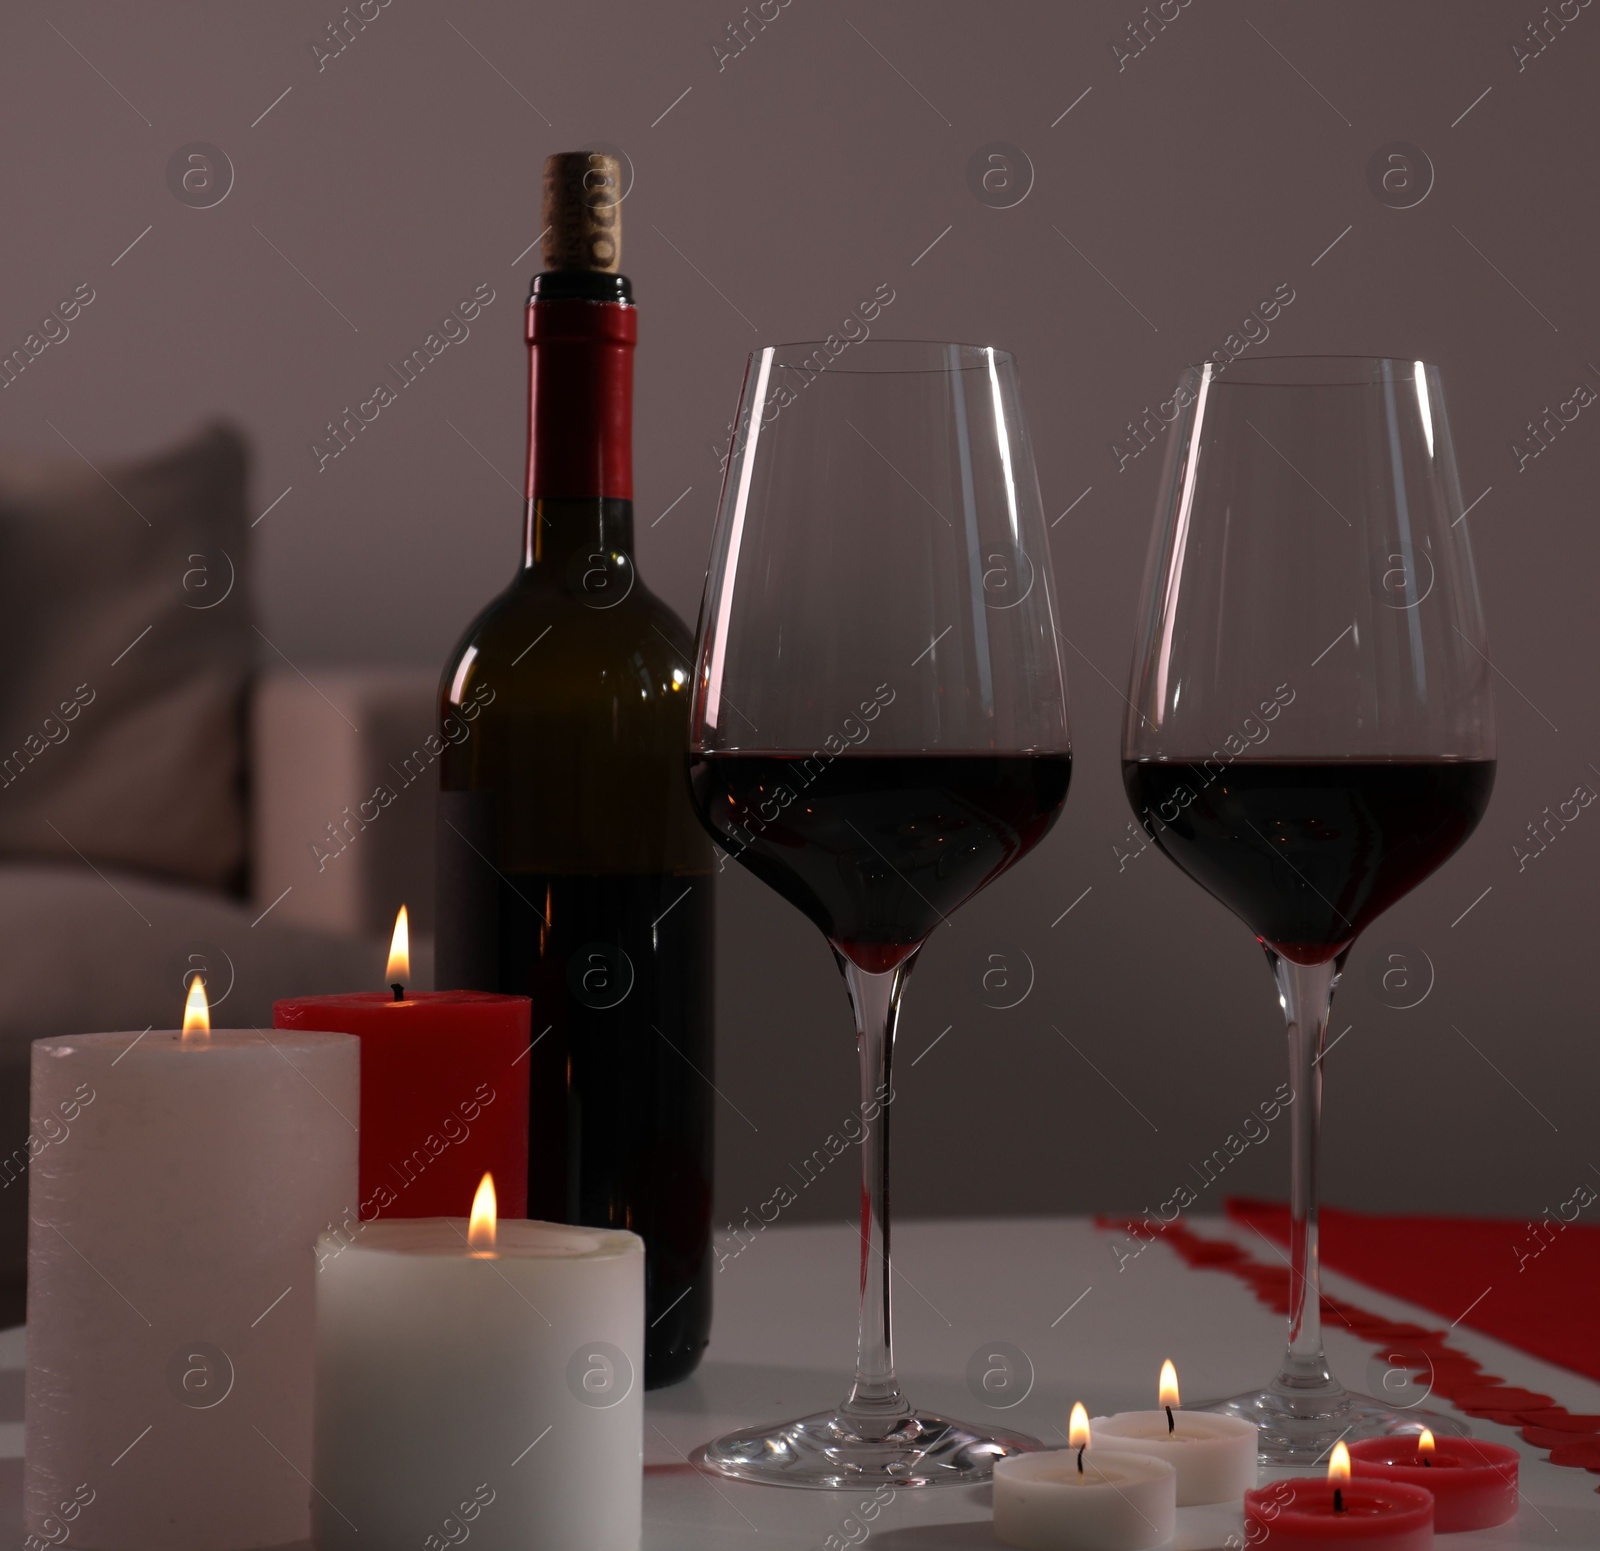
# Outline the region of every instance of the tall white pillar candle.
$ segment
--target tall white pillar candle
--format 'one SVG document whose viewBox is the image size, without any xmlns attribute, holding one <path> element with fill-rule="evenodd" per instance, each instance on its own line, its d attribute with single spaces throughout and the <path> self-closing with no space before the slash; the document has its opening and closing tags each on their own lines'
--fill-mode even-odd
<svg viewBox="0 0 1600 1551">
<path fill-rule="evenodd" d="M 356 1203 L 359 1040 L 343 1034 L 245 1030 L 95 1034 L 37 1040 L 32 1047 L 32 1132 L 45 1143 L 30 1160 L 25 1528 L 39 1540 L 97 1551 L 240 1551 L 301 1541 L 308 1535 L 316 1236 Z"/>
<path fill-rule="evenodd" d="M 509 1219 L 499 1221 L 492 1249 L 475 1220 L 427 1219 L 374 1223 L 324 1235 L 318 1246 L 314 1526 L 319 1551 L 411 1546 L 430 1551 L 470 1539 L 474 1551 L 526 1551 L 531 1546 L 573 1551 L 635 1551 L 641 1531 L 644 1324 L 643 1241 L 634 1234 Z"/>
</svg>

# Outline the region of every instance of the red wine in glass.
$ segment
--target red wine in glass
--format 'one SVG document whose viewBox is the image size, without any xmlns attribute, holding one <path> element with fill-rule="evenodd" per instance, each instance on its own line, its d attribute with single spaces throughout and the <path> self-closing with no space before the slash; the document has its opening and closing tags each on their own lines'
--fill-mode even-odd
<svg viewBox="0 0 1600 1551">
<path fill-rule="evenodd" d="M 1066 798 L 1071 772 L 1070 754 L 847 754 L 834 757 L 793 754 L 710 753 L 690 758 L 690 775 L 697 811 L 728 852 L 811 919 L 843 957 L 869 973 L 887 972 L 912 954 L 944 919 L 1033 848 L 1053 825 Z"/>
<path fill-rule="evenodd" d="M 1129 800 L 1151 837 L 1167 856 L 1248 924 L 1262 943 L 1296 964 L 1315 965 L 1333 960 L 1375 918 L 1445 862 L 1473 832 L 1487 805 L 1495 776 L 1493 760 L 1239 760 L 1219 769 L 1202 762 L 1125 760 L 1122 773 Z"/>
</svg>

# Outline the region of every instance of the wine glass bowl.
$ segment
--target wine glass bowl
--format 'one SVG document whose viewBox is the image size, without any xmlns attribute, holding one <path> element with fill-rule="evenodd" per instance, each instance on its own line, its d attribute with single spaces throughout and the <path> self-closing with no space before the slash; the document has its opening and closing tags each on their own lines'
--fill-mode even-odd
<svg viewBox="0 0 1600 1551">
<path fill-rule="evenodd" d="M 1315 712 L 1294 711 L 1295 757 L 1387 759 L 1402 756 L 1493 758 L 1494 725 L 1483 623 L 1438 369 L 1420 362 L 1336 357 L 1236 361 L 1220 376 L 1211 364 L 1186 370 L 1176 396 L 1183 408 L 1168 453 L 1144 588 L 1141 627 L 1124 730 L 1124 755 L 1146 759 L 1209 755 L 1234 737 L 1234 755 L 1274 757 L 1248 719 L 1259 722 L 1279 685 L 1314 696 Z"/>
<path fill-rule="evenodd" d="M 697 812 L 719 846 L 809 917 L 832 945 L 854 1007 L 863 1111 L 860 1318 L 854 1385 L 838 1409 L 786 1423 L 749 1428 L 709 1444 L 695 1457 L 702 1466 L 742 1480 L 821 1488 L 969 1483 L 988 1479 L 994 1459 L 1038 1445 L 1033 1440 L 915 1410 L 899 1389 L 893 1365 L 888 1196 L 893 1044 L 902 991 L 923 942 L 949 915 L 1033 848 L 1059 816 L 1072 770 L 1064 682 L 1054 624 L 1046 533 L 1012 357 L 985 346 L 860 340 L 840 350 L 813 344 L 763 348 L 750 357 L 724 481 L 698 640 L 688 771 Z"/>
<path fill-rule="evenodd" d="M 1213 1406 L 1257 1423 L 1265 1463 L 1314 1464 L 1338 1438 L 1417 1430 L 1462 1432 L 1459 1423 L 1349 1393 L 1332 1376 L 1321 1343 L 1317 1239 L 1317 1170 L 1324 1040 L 1331 995 L 1353 943 L 1369 922 L 1425 879 L 1464 843 L 1485 811 L 1495 775 L 1493 707 L 1483 624 L 1439 372 L 1424 362 L 1349 357 L 1267 359 L 1190 369 L 1182 379 L 1148 565 L 1123 738 L 1124 787 L 1156 846 L 1248 925 L 1266 951 L 1287 1021 L 1293 1089 L 1289 1341 L 1284 1363 L 1269 1387 Z"/>
</svg>

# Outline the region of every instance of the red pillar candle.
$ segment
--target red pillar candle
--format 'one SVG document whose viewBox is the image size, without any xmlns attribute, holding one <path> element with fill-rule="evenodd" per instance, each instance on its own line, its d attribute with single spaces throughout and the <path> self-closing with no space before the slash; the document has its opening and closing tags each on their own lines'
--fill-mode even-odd
<svg viewBox="0 0 1600 1551">
<path fill-rule="evenodd" d="M 1342 1443 L 1335 1446 L 1327 1479 L 1304 1477 L 1282 1480 L 1244 1493 L 1245 1540 L 1256 1551 L 1368 1551 L 1432 1551 L 1434 1543 L 1434 1498 L 1428 1490 L 1395 1481 L 1350 1478 L 1350 1457 Z"/>
<path fill-rule="evenodd" d="M 1506 1445 L 1465 1438 L 1435 1438 L 1425 1430 L 1420 1436 L 1409 1434 L 1360 1440 L 1350 1445 L 1353 1475 L 1357 1479 L 1398 1482 L 1431 1490 L 1435 1501 L 1435 1528 L 1440 1534 L 1474 1530 L 1504 1524 L 1516 1515 L 1519 1499 L 1519 1454 Z"/>
<path fill-rule="evenodd" d="M 485 1172 L 492 1173 L 499 1187 L 502 1216 L 526 1217 L 529 1140 L 529 1086 L 521 1062 L 531 1043 L 529 998 L 472 991 L 415 992 L 404 988 L 409 969 L 400 956 L 404 926 L 398 922 L 388 975 L 392 990 L 285 999 L 274 1004 L 274 1027 L 347 1033 L 360 1037 L 359 1218 L 464 1217 Z"/>
</svg>

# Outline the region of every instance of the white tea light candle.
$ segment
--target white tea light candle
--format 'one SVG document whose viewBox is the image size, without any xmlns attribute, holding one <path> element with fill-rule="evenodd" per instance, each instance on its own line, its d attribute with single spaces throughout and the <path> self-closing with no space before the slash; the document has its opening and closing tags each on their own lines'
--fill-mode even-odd
<svg viewBox="0 0 1600 1551">
<path fill-rule="evenodd" d="M 1090 1447 L 1090 1428 L 1084 1407 L 1075 1403 L 1069 1428 L 1069 1449 L 1022 1454 L 996 1460 L 993 1471 L 994 1533 L 1001 1542 L 1030 1551 L 1145 1551 L 1166 1544 L 1174 1535 L 1176 1500 L 1176 1471 L 1168 1461 L 1132 1451 L 1106 1451 Z"/>
<path fill-rule="evenodd" d="M 474 1551 L 525 1551 L 530 1545 L 572 1551 L 635 1551 L 641 1534 L 644 1327 L 643 1240 L 631 1233 L 493 1217 L 492 1186 L 480 1189 L 472 1218 L 373 1222 L 347 1233 L 325 1233 L 319 1245 L 313 1520 L 318 1551 L 366 1551 L 370 1547 L 450 1545 L 471 1535 Z"/>
<path fill-rule="evenodd" d="M 354 1208 L 357 1188 L 358 1040 L 337 1032 L 209 1031 L 198 976 L 185 1029 L 43 1038 L 32 1046 L 32 1113 L 35 1132 L 74 1109 L 67 1133 L 34 1157 L 29 1170 L 29 1269 L 24 1490 L 26 1531 L 39 1540 L 59 1541 L 69 1520 L 72 1545 L 100 1551 L 232 1551 L 304 1541 L 309 1533 L 314 1256 L 316 1233 Z"/>
<path fill-rule="evenodd" d="M 1181 1507 L 1241 1501 L 1245 1491 L 1257 1485 L 1258 1429 L 1242 1418 L 1179 1410 L 1179 1392 L 1175 1367 L 1169 1360 L 1163 1364 L 1158 1392 L 1161 1410 L 1127 1412 L 1093 1420 L 1092 1426 L 1099 1450 L 1127 1450 L 1170 1460 L 1177 1472 L 1177 1504 Z"/>
</svg>

